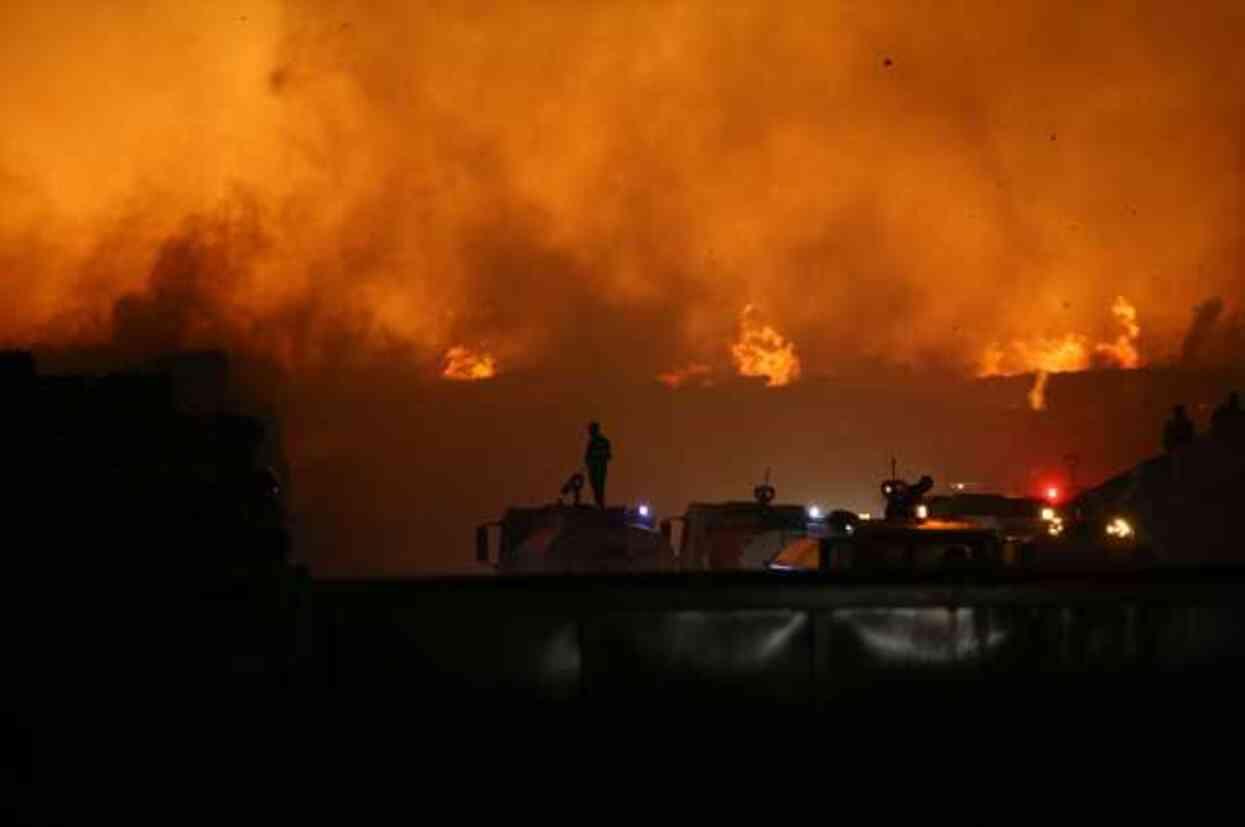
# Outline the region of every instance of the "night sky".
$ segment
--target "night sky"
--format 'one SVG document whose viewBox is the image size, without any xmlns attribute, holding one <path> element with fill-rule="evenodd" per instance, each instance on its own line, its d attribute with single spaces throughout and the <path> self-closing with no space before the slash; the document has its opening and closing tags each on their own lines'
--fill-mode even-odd
<svg viewBox="0 0 1245 827">
<path fill-rule="evenodd" d="M 906 473 L 1024 492 L 1077 453 L 1085 483 L 1096 481 L 1153 451 L 1168 406 L 1187 401 L 1199 421 L 1241 375 L 1245 341 L 1245 6 L 1239 2 L 921 2 L 353 2 L 5 2 L 0 10 L 0 346 L 105 351 L 121 363 L 180 347 L 229 349 L 245 388 L 284 418 L 302 554 L 323 573 L 468 569 L 472 528 L 509 504 L 548 501 L 581 459 L 584 423 L 599 418 L 616 446 L 610 493 L 672 513 L 690 501 L 743 497 L 771 466 L 780 499 L 868 509 L 892 453 Z"/>
</svg>

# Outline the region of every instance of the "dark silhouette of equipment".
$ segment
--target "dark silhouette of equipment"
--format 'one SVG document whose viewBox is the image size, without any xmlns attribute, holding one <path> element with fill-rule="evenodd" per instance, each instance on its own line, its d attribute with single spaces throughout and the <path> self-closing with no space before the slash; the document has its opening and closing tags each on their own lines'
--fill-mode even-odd
<svg viewBox="0 0 1245 827">
<path fill-rule="evenodd" d="M 588 426 L 589 439 L 585 452 L 584 461 L 588 471 L 589 480 L 593 490 L 594 500 L 598 508 L 605 509 L 605 492 L 608 464 L 612 458 L 611 442 L 602 434 L 599 423 L 591 422 Z"/>
<path fill-rule="evenodd" d="M 827 528 L 833 533 L 840 534 L 853 533 L 861 521 L 859 515 L 853 512 L 841 509 L 837 509 L 831 511 L 825 520 Z"/>
<path fill-rule="evenodd" d="M 1043 539 L 1049 535 L 1049 530 L 1057 515 L 1055 508 L 1042 500 L 1030 497 L 1011 497 L 996 493 L 966 493 L 958 492 L 948 495 L 930 496 L 925 499 L 929 518 L 945 522 L 963 523 L 995 531 L 1004 543 L 1019 544 Z"/>
<path fill-rule="evenodd" d="M 885 480 L 881 485 L 881 490 L 885 503 L 885 518 L 889 521 L 910 521 L 918 518 L 918 509 L 925 495 L 933 489 L 934 481 L 929 475 L 921 477 L 917 483 L 909 483 L 903 479 L 895 478 Z"/>
<path fill-rule="evenodd" d="M 582 490 L 585 483 L 585 479 L 582 473 L 576 472 L 569 477 L 560 490 L 559 505 L 563 504 L 563 498 L 568 496 L 572 498 L 572 503 L 575 507 L 581 505 L 581 500 Z"/>
<path fill-rule="evenodd" d="M 771 469 L 767 468 L 763 483 L 755 487 L 753 491 L 754 497 L 758 503 L 764 506 L 771 504 L 776 495 L 776 490 L 770 481 Z"/>
</svg>

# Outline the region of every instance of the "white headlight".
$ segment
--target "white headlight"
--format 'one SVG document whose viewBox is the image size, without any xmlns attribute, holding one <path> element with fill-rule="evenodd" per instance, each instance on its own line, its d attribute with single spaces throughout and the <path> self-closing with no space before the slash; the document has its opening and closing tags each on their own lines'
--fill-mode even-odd
<svg viewBox="0 0 1245 827">
<path fill-rule="evenodd" d="M 639 515 L 643 518 L 647 518 L 650 512 L 649 507 L 645 504 L 641 504 L 638 509 Z"/>
<path fill-rule="evenodd" d="M 929 514 L 928 506 L 924 504 L 916 505 L 915 513 L 917 518 L 923 520 L 928 518 Z"/>
<path fill-rule="evenodd" d="M 1049 507 L 1045 507 L 1041 509 L 1041 519 L 1048 522 L 1053 521 L 1056 517 L 1056 513 L 1054 509 Z"/>
<path fill-rule="evenodd" d="M 808 517 L 814 520 L 820 519 L 822 515 L 821 509 L 815 505 L 810 505 L 807 509 Z"/>
</svg>

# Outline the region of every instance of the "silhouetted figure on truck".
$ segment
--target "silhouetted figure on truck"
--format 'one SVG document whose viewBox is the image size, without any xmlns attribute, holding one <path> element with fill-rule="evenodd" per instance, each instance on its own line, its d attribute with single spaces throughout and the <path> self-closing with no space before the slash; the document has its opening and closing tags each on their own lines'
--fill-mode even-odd
<svg viewBox="0 0 1245 827">
<path fill-rule="evenodd" d="M 1172 417 L 1166 422 L 1163 432 L 1163 444 L 1165 451 L 1169 454 L 1193 442 L 1195 435 L 1194 425 L 1187 415 L 1183 405 L 1178 405 L 1173 408 Z"/>
<path fill-rule="evenodd" d="M 599 423 L 591 422 L 588 427 L 589 438 L 585 453 L 585 462 L 588 472 L 589 481 L 593 491 L 594 500 L 599 508 L 605 508 L 605 490 L 608 464 L 612 457 L 610 441 L 602 434 Z"/>
</svg>

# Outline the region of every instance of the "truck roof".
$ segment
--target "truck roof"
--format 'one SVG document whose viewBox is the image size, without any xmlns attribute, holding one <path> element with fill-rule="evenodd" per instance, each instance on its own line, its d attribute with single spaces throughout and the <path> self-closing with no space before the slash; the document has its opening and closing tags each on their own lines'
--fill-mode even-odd
<svg viewBox="0 0 1245 827">
<path fill-rule="evenodd" d="M 1036 518 L 1045 503 L 1035 498 L 1011 497 L 1000 494 L 966 493 L 929 497 L 928 502 L 932 513 L 946 515 L 992 516 L 1008 518 Z"/>
<path fill-rule="evenodd" d="M 969 542 L 996 538 L 996 532 L 968 521 L 933 519 L 918 523 L 897 523 L 882 521 L 867 521 L 857 524 L 853 534 L 842 539 L 859 541 L 866 540 L 882 540 L 901 539 L 907 541 L 938 543 L 965 541 Z"/>
<path fill-rule="evenodd" d="M 805 513 L 805 506 L 792 504 L 762 504 L 755 501 L 726 501 L 724 502 L 691 502 L 687 508 L 688 513 L 694 510 L 719 511 L 745 511 L 749 512 L 758 511 L 789 512 Z"/>
</svg>

